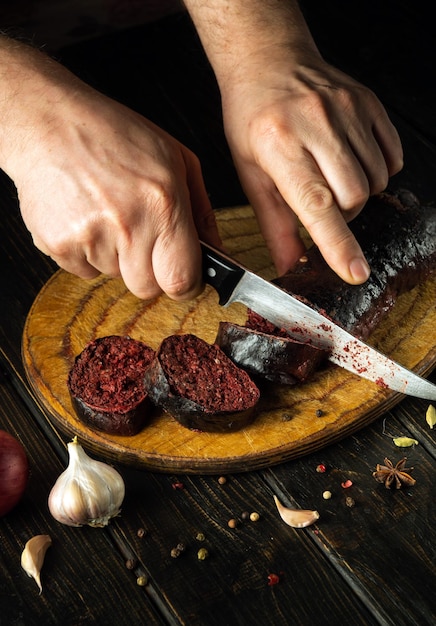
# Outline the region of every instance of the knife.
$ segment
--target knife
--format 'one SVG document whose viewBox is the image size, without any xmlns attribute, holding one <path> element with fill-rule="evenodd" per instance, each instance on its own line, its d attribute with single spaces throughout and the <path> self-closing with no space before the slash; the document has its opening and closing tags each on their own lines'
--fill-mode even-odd
<svg viewBox="0 0 436 626">
<path fill-rule="evenodd" d="M 218 292 L 220 306 L 227 306 L 234 302 L 240 302 L 280 328 L 284 329 L 293 338 L 299 341 L 307 342 L 329 351 L 329 360 L 345 369 L 386 388 L 405 394 L 429 400 L 436 401 L 436 385 L 415 374 L 372 347 L 358 339 L 331 320 L 274 284 L 262 278 L 233 259 L 207 244 L 201 242 L 203 258 L 203 279 Z"/>
</svg>

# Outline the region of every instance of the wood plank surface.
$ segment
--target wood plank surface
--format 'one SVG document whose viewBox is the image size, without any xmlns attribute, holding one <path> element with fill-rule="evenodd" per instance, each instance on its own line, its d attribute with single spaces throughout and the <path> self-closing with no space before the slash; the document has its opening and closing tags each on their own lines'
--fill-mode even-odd
<svg viewBox="0 0 436 626">
<path fill-rule="evenodd" d="M 285 490 L 290 503 L 297 502 L 302 507 L 318 506 L 320 513 L 319 532 L 312 536 L 320 549 L 337 569 L 381 623 L 399 626 L 434 624 L 436 619 L 436 597 L 432 590 L 435 580 L 435 561 L 436 553 L 433 532 L 436 496 L 434 473 L 436 458 L 436 437 L 425 421 L 426 401 L 410 398 L 370 426 L 363 429 L 357 435 L 300 460 L 297 466 L 290 464 L 279 466 L 265 471 L 265 477 L 275 491 Z M 372 475 L 377 463 L 382 463 L 386 456 L 395 464 L 404 456 L 416 482 L 413 488 L 390 490 L 375 481 Z M 418 444 L 409 448 L 398 448 L 393 442 L 391 435 L 404 435 L 417 438 Z M 322 503 L 323 490 L 331 490 L 332 498 Z M 314 470 L 319 462 L 326 466 L 326 472 L 320 474 Z M 345 503 L 348 496 L 354 500 L 354 506 L 350 507 Z M 346 489 L 341 485 L 350 479 L 352 485 Z M 402 421 L 396 417 L 399 412 L 403 415 Z"/>
<path fill-rule="evenodd" d="M 127 569 L 122 556 L 114 551 L 109 529 L 73 528 L 58 523 L 50 515 L 47 504 L 48 495 L 58 476 L 65 469 L 65 460 L 59 459 L 36 423 L 35 416 L 23 405 L 13 388 L 9 377 L 0 372 L 0 429 L 6 430 L 21 442 L 28 456 L 30 472 L 29 482 L 20 503 L 8 514 L 0 518 L 0 537 L 1 541 L 0 560 L 0 625 L 53 626 L 75 626 L 85 624 L 130 626 L 134 624 L 160 625 L 166 623 L 149 600 L 145 588 L 136 584 L 137 573 Z M 20 564 L 20 556 L 26 542 L 36 534 L 50 534 L 52 545 L 47 552 L 41 575 L 43 590 L 41 596 L 35 581 L 26 575 Z M 127 607 L 124 600 L 128 589 L 129 602 Z"/>
<path fill-rule="evenodd" d="M 363 427 L 402 399 L 402 395 L 382 388 L 330 364 L 322 368 L 306 384 L 288 387 L 273 384 L 263 387 L 258 413 L 254 423 L 239 432 L 219 434 L 194 431 L 184 428 L 168 414 L 156 410 L 140 433 L 132 437 L 120 437 L 92 430 L 80 421 L 73 410 L 66 382 L 75 357 L 92 339 L 111 334 L 128 335 L 145 342 L 155 349 L 166 336 L 178 333 L 193 333 L 213 343 L 221 319 L 244 324 L 246 308 L 237 304 L 225 309 L 218 305 L 216 292 L 209 287 L 193 302 L 177 303 L 164 296 L 145 303 L 129 293 L 121 280 L 101 276 L 91 281 L 84 281 L 60 270 L 46 284 L 37 297 L 29 313 L 23 333 L 23 358 L 30 385 L 49 418 L 67 434 L 75 435 L 98 453 L 124 463 L 168 472 L 173 471 L 212 473 L 223 471 L 246 471 L 276 464 L 311 452 L 339 440 Z M 394 359 L 422 374 L 432 370 L 436 359 L 436 347 L 427 339 L 436 326 L 436 282 L 433 278 L 401 297 L 393 310 L 372 336 L 371 343 Z M 257 229 L 257 223 L 249 206 L 218 211 L 217 218 L 226 249 L 247 266 L 269 279 L 274 275 L 268 254 Z M 316 411 L 322 410 L 322 416 L 317 418 Z"/>
<path fill-rule="evenodd" d="M 228 475 L 226 484 L 219 483 L 216 476 L 165 474 L 118 466 L 126 484 L 126 495 L 121 514 L 105 529 L 63 527 L 51 517 L 46 504 L 50 488 L 66 462 L 65 449 L 48 445 L 48 433 L 42 433 L 37 423 L 38 410 L 27 411 L 15 392 L 9 378 L 0 378 L 0 427 L 14 433 L 22 442 L 29 456 L 32 477 L 22 501 L 12 513 L 0 519 L 0 532 L 3 548 L 0 560 L 2 572 L 0 624 L 58 625 L 75 626 L 82 623 L 103 626 L 121 625 L 216 626 L 257 623 L 274 626 L 288 626 L 290 618 L 295 623 L 309 623 L 314 626 L 335 626 L 343 619 L 358 626 L 375 626 L 380 624 L 335 569 L 313 540 L 319 526 L 300 531 L 287 527 L 278 516 L 272 497 L 273 491 L 285 497 L 287 487 L 272 485 L 259 473 Z M 35 583 L 22 572 L 19 565 L 20 551 L 27 534 L 41 531 L 49 533 L 54 541 L 42 572 L 44 591 L 41 597 Z M 259 522 L 242 521 L 235 530 L 228 527 L 231 516 L 240 520 L 243 511 L 260 513 Z M 288 464 L 289 476 L 295 474 L 294 484 L 303 488 L 305 477 Z M 171 549 L 181 541 L 187 548 L 177 560 L 171 556 Z M 210 558 L 199 562 L 197 552 L 200 547 L 208 548 Z M 279 584 L 270 586 L 268 577 L 273 572 L 280 576 Z M 137 585 L 137 575 L 145 575 L 149 582 L 144 588 Z M 138 536 L 138 529 L 145 529 L 145 536 Z M 312 502 L 321 503 L 319 492 Z M 133 569 L 125 567 L 128 560 L 132 561 Z M 196 538 L 201 531 L 205 540 Z M 311 467 L 313 458 L 306 462 Z"/>
</svg>

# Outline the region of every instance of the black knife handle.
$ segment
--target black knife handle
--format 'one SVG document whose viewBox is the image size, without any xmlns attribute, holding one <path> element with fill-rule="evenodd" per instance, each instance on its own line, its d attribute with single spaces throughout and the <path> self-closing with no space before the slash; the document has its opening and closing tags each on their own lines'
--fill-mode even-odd
<svg viewBox="0 0 436 626">
<path fill-rule="evenodd" d="M 203 278 L 205 282 L 213 287 L 218 292 L 219 298 L 219 303 L 222 307 L 228 302 L 236 286 L 244 274 L 245 270 L 224 254 L 207 244 L 200 242 L 203 256 L 202 262 L 203 270 Z"/>
</svg>

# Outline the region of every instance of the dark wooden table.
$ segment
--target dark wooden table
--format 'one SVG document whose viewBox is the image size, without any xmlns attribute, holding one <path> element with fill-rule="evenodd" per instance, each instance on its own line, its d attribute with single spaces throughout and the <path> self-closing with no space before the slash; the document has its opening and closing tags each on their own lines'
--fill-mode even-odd
<svg viewBox="0 0 436 626">
<path fill-rule="evenodd" d="M 428 625 L 436 623 L 435 432 L 425 423 L 426 401 L 407 398 L 364 430 L 318 453 L 268 469 L 229 476 L 223 486 L 215 476 L 161 474 L 118 466 L 126 482 L 126 496 L 122 512 L 106 529 L 68 528 L 54 521 L 47 509 L 47 495 L 66 462 L 65 437 L 52 426 L 36 404 L 25 378 L 20 351 L 23 324 L 34 298 L 56 267 L 35 249 L 22 222 L 13 185 L 4 175 L 0 179 L 0 285 L 1 293 L 0 324 L 1 375 L 0 382 L 0 427 L 14 434 L 25 446 L 32 470 L 28 487 L 20 504 L 0 521 L 0 626 L 105 624 L 109 625 L 178 624 L 211 626 L 228 624 L 315 625 Z M 186 18 L 174 17 L 156 24 L 59 52 L 62 61 L 112 95 L 143 111 L 193 148 L 202 158 L 206 181 L 215 207 L 242 204 L 244 200 L 222 134 L 216 87 Z M 349 2 L 309 3 L 304 7 L 323 50 L 330 59 L 374 88 L 389 109 L 403 139 L 406 158 L 405 169 L 391 184 L 409 188 L 428 204 L 435 201 L 436 123 L 432 85 L 427 85 L 427 70 L 434 67 L 434 47 L 425 43 L 432 36 L 424 18 L 405 3 L 383 3 L 383 9 L 360 9 L 362 15 L 354 16 Z M 42 572 L 43 594 L 20 567 L 20 554 L 27 539 L 39 533 L 49 533 L 53 540 Z M 373 480 L 372 471 L 387 456 L 395 462 L 405 453 L 414 469 L 415 487 L 392 492 Z M 279 519 L 271 496 L 275 493 L 288 505 L 312 509 L 315 501 L 321 516 L 318 524 L 303 530 L 293 530 Z M 387 432 L 416 438 L 420 444 L 405 451 L 395 447 Z M 240 518 L 244 511 L 260 513 L 258 522 L 244 521 L 235 529 L 228 528 L 229 518 Z M 171 557 L 171 549 L 182 541 L 187 548 L 179 558 Z M 208 548 L 209 558 L 201 562 L 196 555 L 200 546 Z M 146 79 L 138 60 L 144 53 L 148 59 Z M 354 485 L 345 491 L 340 484 L 349 478 Z M 328 489 L 333 493 L 331 500 L 323 500 L 322 493 Z M 279 576 L 278 584 L 270 585 L 270 573 Z M 320 462 L 327 466 L 325 474 L 315 471 Z M 345 505 L 346 495 L 354 499 L 355 507 Z M 147 584 L 137 585 L 142 576 Z"/>
</svg>

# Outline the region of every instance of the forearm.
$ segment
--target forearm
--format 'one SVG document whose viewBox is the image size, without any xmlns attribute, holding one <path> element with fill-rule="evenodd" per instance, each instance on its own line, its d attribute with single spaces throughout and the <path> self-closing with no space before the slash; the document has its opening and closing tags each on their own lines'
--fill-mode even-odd
<svg viewBox="0 0 436 626">
<path fill-rule="evenodd" d="M 78 88 L 80 81 L 57 62 L 33 47 L 0 35 L 0 150 L 0 167 L 13 177 L 18 162 L 24 159 L 27 142 L 42 141 L 45 134 L 52 132 L 61 121 L 60 117 L 57 113 L 60 104 L 67 94 L 73 94 Z"/>
<path fill-rule="evenodd" d="M 296 0 L 185 0 L 185 4 L 190 14 L 221 87 L 230 79 L 234 82 L 239 77 L 246 79 L 246 70 L 260 72 L 266 69 L 263 65 L 264 60 L 271 60 L 271 56 L 284 54 L 291 60 L 293 56 L 297 65 L 299 56 L 309 53 L 318 54 L 315 44 Z"/>
</svg>

